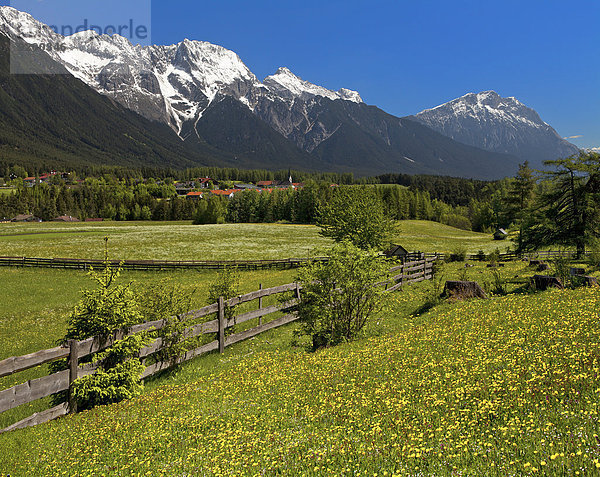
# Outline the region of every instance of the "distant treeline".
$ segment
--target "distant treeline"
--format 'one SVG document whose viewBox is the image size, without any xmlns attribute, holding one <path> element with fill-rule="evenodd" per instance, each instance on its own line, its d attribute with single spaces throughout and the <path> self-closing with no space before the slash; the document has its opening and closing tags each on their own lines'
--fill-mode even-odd
<svg viewBox="0 0 600 477">
<path fill-rule="evenodd" d="M 300 189 L 274 189 L 270 192 L 253 190 L 236 193 L 232 199 L 213 196 L 207 191 L 205 198 L 196 200 L 178 196 L 173 181 L 149 179 L 143 182 L 136 179 L 117 179 L 114 175 L 100 178 L 88 178 L 82 183 L 66 183 L 57 177 L 53 184 L 41 184 L 34 187 L 18 187 L 14 193 L 0 195 L 0 216 L 9 219 L 19 214 L 31 214 L 47 221 L 63 215 L 69 215 L 83 220 L 87 218 L 101 218 L 120 221 L 131 220 L 193 220 L 197 223 L 248 222 L 267 222 L 285 221 L 295 223 L 317 223 L 320 204 L 328 202 L 337 189 L 330 180 L 306 180 Z M 372 195 L 372 200 L 381 202 L 387 214 L 394 219 L 415 219 L 432 220 L 464 229 L 487 230 L 496 225 L 497 215 L 490 211 L 490 199 L 479 201 L 471 198 L 468 206 L 455 206 L 433 197 L 427 190 L 417 190 L 415 186 L 385 185 L 380 184 L 342 185 L 338 187 L 352 187 L 356 193 Z M 216 171 L 204 170 L 204 175 L 195 171 L 190 177 L 206 175 L 223 177 L 222 170 Z M 257 177 L 239 175 L 235 177 L 233 169 L 227 179 L 249 181 Z M 278 179 L 277 173 L 270 173 L 273 179 Z M 241 171 L 250 175 L 252 171 Z"/>
</svg>

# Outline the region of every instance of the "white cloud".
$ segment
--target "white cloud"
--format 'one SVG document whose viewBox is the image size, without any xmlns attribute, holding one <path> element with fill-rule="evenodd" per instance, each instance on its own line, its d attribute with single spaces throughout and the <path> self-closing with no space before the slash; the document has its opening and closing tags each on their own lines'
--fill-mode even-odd
<svg viewBox="0 0 600 477">
<path fill-rule="evenodd" d="M 572 136 L 566 137 L 564 139 L 568 140 L 569 139 L 575 139 L 583 137 L 583 135 L 576 135 Z"/>
</svg>

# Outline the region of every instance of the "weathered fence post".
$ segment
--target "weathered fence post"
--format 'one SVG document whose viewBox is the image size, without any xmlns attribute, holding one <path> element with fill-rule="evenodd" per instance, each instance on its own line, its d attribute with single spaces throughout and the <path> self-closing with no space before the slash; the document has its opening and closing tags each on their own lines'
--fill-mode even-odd
<svg viewBox="0 0 600 477">
<path fill-rule="evenodd" d="M 225 321 L 224 298 L 219 296 L 218 303 L 218 333 L 219 349 L 219 353 L 223 353 L 225 346 L 225 325 L 226 325 Z"/>
<path fill-rule="evenodd" d="M 300 285 L 297 281 L 296 284 L 296 290 L 295 288 L 296 299 L 299 301 L 301 301 L 300 289 Z"/>
<path fill-rule="evenodd" d="M 260 310 L 261 308 L 262 310 L 262 297 L 259 297 L 259 301 L 258 299 L 259 304 L 258 306 Z M 262 325 L 262 317 L 259 317 L 258 324 L 259 326 Z M 262 283 L 260 284 L 259 285 L 259 290 L 263 290 Z"/>
<path fill-rule="evenodd" d="M 69 379 L 68 402 L 68 409 L 69 413 L 73 413 L 77 412 L 77 405 L 76 400 L 74 394 L 73 386 L 73 382 L 77 379 L 78 375 L 78 351 L 79 345 L 77 340 L 70 340 L 68 341 L 70 352 L 68 359 L 69 371 Z"/>
</svg>

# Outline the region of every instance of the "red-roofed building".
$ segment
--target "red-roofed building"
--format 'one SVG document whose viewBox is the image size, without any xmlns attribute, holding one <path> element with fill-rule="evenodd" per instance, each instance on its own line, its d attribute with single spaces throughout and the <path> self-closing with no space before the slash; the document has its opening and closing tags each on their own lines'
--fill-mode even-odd
<svg viewBox="0 0 600 477">
<path fill-rule="evenodd" d="M 44 183 L 51 179 L 52 177 L 56 175 L 56 171 L 52 171 L 49 173 L 45 173 L 39 176 L 41 177 L 39 178 L 41 183 Z"/>
<path fill-rule="evenodd" d="M 228 189 L 226 190 L 211 190 L 210 192 L 213 194 L 218 196 L 232 198 L 236 192 L 241 192 L 234 189 Z"/>
<path fill-rule="evenodd" d="M 193 191 L 188 193 L 187 192 L 186 197 L 187 199 L 191 199 L 198 200 L 203 198 L 203 192 L 195 191 Z"/>
<path fill-rule="evenodd" d="M 257 187 L 262 187 L 260 188 L 271 186 L 273 183 L 273 181 L 260 181 L 256 183 Z"/>
<path fill-rule="evenodd" d="M 205 178 L 198 178 L 197 182 L 199 183 L 198 186 L 200 188 L 206 189 L 207 188 L 211 185 L 209 184 L 214 182 L 211 178 L 207 177 L 203 177 Z"/>
</svg>

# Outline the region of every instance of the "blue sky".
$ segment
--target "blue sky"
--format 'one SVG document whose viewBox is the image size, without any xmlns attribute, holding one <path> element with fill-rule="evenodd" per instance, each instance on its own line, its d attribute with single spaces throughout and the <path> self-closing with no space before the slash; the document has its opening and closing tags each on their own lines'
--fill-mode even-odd
<svg viewBox="0 0 600 477">
<path fill-rule="evenodd" d="M 600 147 L 600 1 L 519 0 L 479 1 L 455 0 L 371 1 L 305 0 L 301 2 L 219 0 L 183 0 L 175 2 L 152 1 L 152 43 L 171 44 L 187 38 L 212 42 L 234 50 L 261 80 L 284 65 L 305 79 L 332 89 L 343 87 L 358 90 L 365 101 L 398 116 L 409 115 L 468 93 L 494 89 L 503 96 L 514 96 L 535 110 L 563 136 L 582 136 L 570 140 L 583 147 Z M 97 5 L 93 14 L 102 19 L 115 9 L 126 8 L 142 23 L 148 16 L 149 0 L 117 1 L 114 9 L 110 7 L 111 0 L 78 0 L 77 5 Z M 44 6 L 47 15 L 67 15 L 74 19 L 78 12 L 64 6 L 66 0 L 22 0 L 11 4 L 30 2 L 32 14 Z"/>
</svg>

